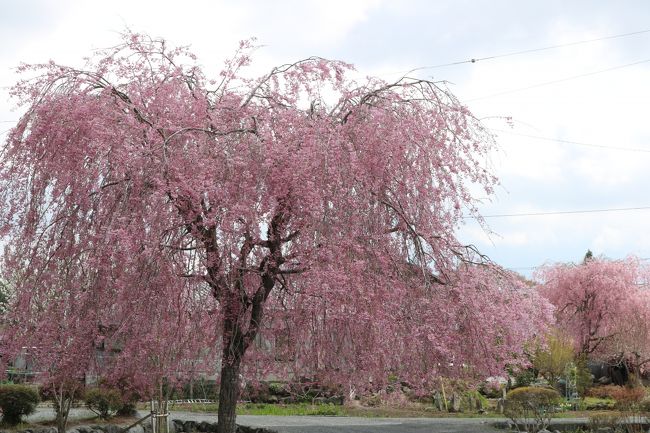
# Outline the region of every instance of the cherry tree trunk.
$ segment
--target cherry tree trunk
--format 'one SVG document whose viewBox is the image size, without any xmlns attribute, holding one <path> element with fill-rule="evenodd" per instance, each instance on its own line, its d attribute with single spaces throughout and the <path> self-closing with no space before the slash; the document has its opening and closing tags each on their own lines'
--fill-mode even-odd
<svg viewBox="0 0 650 433">
<path fill-rule="evenodd" d="M 154 402 L 152 400 L 152 429 L 153 433 L 169 433 L 169 420 L 168 403 L 167 396 L 160 395 L 158 400 Z"/>
<path fill-rule="evenodd" d="M 66 395 L 66 390 L 63 384 L 59 389 L 55 389 L 54 395 L 56 419 L 55 420 L 58 433 L 65 433 L 67 425 L 70 409 L 74 400 L 73 396 L 75 395 L 76 389 L 73 388 L 70 392 L 70 396 Z"/>
<path fill-rule="evenodd" d="M 236 433 L 236 407 L 239 396 L 239 375 L 241 362 L 241 358 L 237 357 L 228 359 L 225 355 L 222 362 L 218 412 L 218 422 L 217 433 Z"/>
<path fill-rule="evenodd" d="M 56 422 L 57 432 L 60 433 L 64 433 L 66 432 L 67 422 L 69 412 L 69 408 L 67 411 L 63 411 L 59 412 L 57 410 L 56 417 Z"/>
</svg>

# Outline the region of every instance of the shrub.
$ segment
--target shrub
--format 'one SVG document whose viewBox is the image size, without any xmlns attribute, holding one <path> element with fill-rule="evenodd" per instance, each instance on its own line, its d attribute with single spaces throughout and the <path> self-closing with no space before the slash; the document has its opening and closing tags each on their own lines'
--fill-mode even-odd
<svg viewBox="0 0 650 433">
<path fill-rule="evenodd" d="M 95 388 L 87 389 L 84 395 L 84 400 L 86 407 L 97 414 L 101 419 L 106 420 L 112 416 L 124 406 L 124 402 L 119 392 L 115 389 Z"/>
<path fill-rule="evenodd" d="M 612 399 L 616 401 L 616 407 L 623 410 L 628 409 L 642 401 L 646 396 L 645 388 L 641 387 L 628 387 L 612 385 L 606 385 L 604 386 L 600 386 L 589 389 L 588 394 L 593 397 Z"/>
<path fill-rule="evenodd" d="M 548 427 L 551 418 L 558 408 L 562 400 L 560 394 L 555 390 L 551 388 L 531 387 L 521 387 L 510 391 L 506 396 L 504 408 L 504 414 L 513 421 L 518 431 L 528 431 L 537 432 Z"/>
<path fill-rule="evenodd" d="M 645 395 L 645 388 L 641 387 L 619 387 L 620 389 L 611 396 L 616 400 L 617 407 L 622 410 L 630 409 L 636 406 L 640 402 L 644 399 Z"/>
<path fill-rule="evenodd" d="M 136 416 L 138 412 L 137 411 L 136 402 L 130 401 L 123 403 L 116 413 L 117 416 L 131 417 Z"/>
<path fill-rule="evenodd" d="M 537 376 L 534 370 L 530 369 L 526 369 L 520 371 L 516 373 L 514 377 L 515 381 L 515 387 L 529 387 L 536 380 Z"/>
<path fill-rule="evenodd" d="M 22 417 L 33 413 L 39 401 L 39 394 L 36 388 L 23 385 L 11 384 L 0 385 L 0 408 L 2 411 L 2 422 L 8 425 L 15 425 L 19 423 Z"/>
<path fill-rule="evenodd" d="M 610 412 L 606 413 L 595 414 L 589 417 L 589 424 L 588 422 L 589 431 L 593 432 L 606 431 L 620 431 L 621 422 L 625 419 L 620 413 L 614 412 Z"/>
<path fill-rule="evenodd" d="M 605 398 L 614 399 L 614 394 L 618 393 L 622 387 L 614 385 L 602 385 L 600 386 L 596 386 L 589 389 L 586 394 L 591 397 L 601 398 Z"/>
</svg>

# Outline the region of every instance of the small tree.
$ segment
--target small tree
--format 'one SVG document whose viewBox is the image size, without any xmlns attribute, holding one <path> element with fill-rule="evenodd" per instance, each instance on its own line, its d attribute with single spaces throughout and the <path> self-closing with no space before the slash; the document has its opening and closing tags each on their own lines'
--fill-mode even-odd
<svg viewBox="0 0 650 433">
<path fill-rule="evenodd" d="M 69 290 L 58 292 L 53 285 L 44 285 L 27 292 L 17 293 L 5 318 L 3 356 L 3 360 L 12 360 L 25 354 L 25 348 L 29 348 L 29 355 L 36 379 L 40 383 L 44 393 L 52 399 L 56 415 L 56 424 L 60 433 L 65 433 L 69 411 L 74 401 L 81 396 L 84 387 L 85 373 L 91 370 L 95 362 L 93 347 L 94 335 L 92 324 L 96 322 L 95 299 L 71 281 L 86 269 L 82 266 L 73 271 L 70 263 L 75 261 L 71 258 L 66 264 L 58 263 L 63 268 L 70 270 L 60 283 Z M 53 281 L 48 276 L 46 281 Z"/>
<path fill-rule="evenodd" d="M 622 352 L 626 352 L 633 346 L 628 343 L 622 344 L 629 336 L 638 335 L 645 339 L 648 334 L 641 325 L 639 333 L 632 332 L 628 329 L 633 322 L 644 326 L 646 321 L 636 319 L 644 316 L 649 309 L 650 303 L 646 302 L 647 297 L 640 288 L 640 283 L 647 280 L 648 268 L 635 257 L 631 257 L 621 260 L 612 260 L 591 257 L 579 265 L 569 264 L 557 264 L 543 267 L 535 273 L 540 281 L 539 291 L 555 306 L 557 323 L 573 338 L 578 353 L 582 355 L 598 355 L 606 359 Z M 646 344 L 634 345 L 640 347 Z"/>
<path fill-rule="evenodd" d="M 544 377 L 553 388 L 558 389 L 559 381 L 562 377 L 566 375 L 567 369 L 574 361 L 574 343 L 568 336 L 558 329 L 554 329 L 546 335 L 545 341 L 539 344 L 533 356 L 532 364 L 539 374 Z"/>
</svg>

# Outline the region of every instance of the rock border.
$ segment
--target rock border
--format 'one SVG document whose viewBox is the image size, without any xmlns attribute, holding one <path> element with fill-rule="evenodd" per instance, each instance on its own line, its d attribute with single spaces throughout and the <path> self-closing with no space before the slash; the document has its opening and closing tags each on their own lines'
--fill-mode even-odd
<svg viewBox="0 0 650 433">
<path fill-rule="evenodd" d="M 217 429 L 217 423 L 212 423 L 204 421 L 199 422 L 187 420 L 172 419 L 169 423 L 169 433 L 216 433 Z M 114 424 L 105 424 L 103 425 L 81 425 L 72 427 L 66 430 L 66 433 L 121 433 L 126 426 L 122 426 Z M 57 433 L 57 427 L 35 427 L 11 432 L 0 429 L 0 433 Z M 237 433 L 278 433 L 269 429 L 237 425 Z M 152 433 L 152 426 L 150 422 L 147 422 L 142 425 L 137 425 L 130 428 L 126 433 Z"/>
</svg>

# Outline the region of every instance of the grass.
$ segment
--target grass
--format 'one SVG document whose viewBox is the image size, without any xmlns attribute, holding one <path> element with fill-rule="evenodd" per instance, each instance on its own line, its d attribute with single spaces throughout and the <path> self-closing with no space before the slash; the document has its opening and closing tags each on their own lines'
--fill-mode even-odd
<svg viewBox="0 0 650 433">
<path fill-rule="evenodd" d="M 237 409 L 237 413 L 241 415 L 265 415 L 288 416 L 347 416 L 343 406 L 330 404 L 320 404 L 316 405 L 304 403 L 290 404 L 262 404 L 246 403 L 238 405 Z"/>
<path fill-rule="evenodd" d="M 378 417 L 387 418 L 416 418 L 420 417 L 443 418 L 503 418 L 504 415 L 492 411 L 482 414 L 474 412 L 461 412 L 457 413 L 441 412 L 429 405 L 419 404 L 412 404 L 397 407 L 384 405 L 373 407 L 358 405 L 311 404 L 307 403 L 281 404 L 251 403 L 239 403 L 237 409 L 237 415 L 263 415 L 286 416 L 345 416 L 374 418 Z M 218 413 L 218 403 L 193 403 L 191 404 L 176 404 L 171 409 L 175 411 L 182 411 L 200 413 Z M 555 414 L 553 418 L 588 418 L 596 414 L 611 413 L 611 411 L 584 410 L 580 411 L 563 411 Z"/>
<path fill-rule="evenodd" d="M 401 407 L 385 406 L 370 407 L 357 405 L 312 404 L 306 403 L 278 404 L 254 403 L 240 403 L 237 408 L 237 414 L 244 415 L 304 416 L 335 416 L 374 417 L 398 417 L 402 418 L 423 417 L 501 417 L 497 414 L 457 413 L 440 412 L 428 405 L 416 404 Z M 218 403 L 186 403 L 174 405 L 170 410 L 200 413 L 218 413 Z"/>
<path fill-rule="evenodd" d="M 33 427 L 36 427 L 36 425 L 25 421 L 21 421 L 21 422 L 15 425 L 10 425 L 3 423 L 5 422 L 0 422 L 0 428 L 4 431 L 16 431 L 35 428 Z"/>
<path fill-rule="evenodd" d="M 438 418 L 445 418 L 462 417 L 466 418 L 475 417 L 484 417 L 490 415 L 479 415 L 475 413 L 457 413 L 441 412 L 431 406 L 412 405 L 404 406 L 383 406 L 369 407 L 360 405 L 358 406 L 347 406 L 344 408 L 345 412 L 345 416 L 366 417 L 375 418 L 373 417 L 390 418 L 421 418 L 425 417 Z"/>
<path fill-rule="evenodd" d="M 306 403 L 286 404 L 245 403 L 244 403 L 240 403 L 237 407 L 237 415 L 265 415 L 288 416 L 310 415 L 331 416 L 346 416 L 343 406 L 328 404 L 317 404 L 315 405 Z M 184 403 L 182 404 L 176 404 L 170 409 L 176 411 L 183 411 L 199 413 L 218 413 L 218 403 Z"/>
<path fill-rule="evenodd" d="M 218 403 L 177 403 L 172 405 L 171 405 L 169 409 L 175 411 L 179 411 L 199 413 L 216 413 L 218 410 Z M 144 404 L 142 409 L 139 404 L 137 409 L 148 411 L 149 409 L 149 404 Z"/>
<path fill-rule="evenodd" d="M 616 401 L 610 398 L 587 397 L 583 397 L 581 405 L 585 410 L 610 410 L 615 409 Z"/>
</svg>

